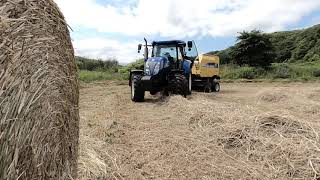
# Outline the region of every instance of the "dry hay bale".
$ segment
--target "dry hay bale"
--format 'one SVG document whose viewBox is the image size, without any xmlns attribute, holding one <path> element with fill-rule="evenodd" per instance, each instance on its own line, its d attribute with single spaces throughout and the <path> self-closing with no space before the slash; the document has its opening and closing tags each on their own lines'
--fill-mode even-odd
<svg viewBox="0 0 320 180">
<path fill-rule="evenodd" d="M 261 101 L 274 103 L 286 100 L 287 98 L 288 100 L 288 96 L 281 91 L 279 90 L 268 90 L 270 91 L 265 91 L 258 94 L 258 100 Z"/>
<path fill-rule="evenodd" d="M 79 116 L 78 107 L 79 95 L 76 65 L 74 59 L 74 53 L 67 25 L 62 14 L 53 0 L 0 0 L 0 7 L 0 179 L 67 179 L 76 178 L 79 130 Z"/>
</svg>

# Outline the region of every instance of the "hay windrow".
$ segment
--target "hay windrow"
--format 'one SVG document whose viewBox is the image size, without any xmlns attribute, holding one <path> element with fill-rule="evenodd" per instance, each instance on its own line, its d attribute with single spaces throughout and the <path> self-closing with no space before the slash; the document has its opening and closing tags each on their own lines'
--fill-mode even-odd
<svg viewBox="0 0 320 180">
<path fill-rule="evenodd" d="M 0 0 L 0 7 L 0 163 L 0 179 L 56 179 L 67 179 L 76 178 L 79 130 L 79 122 L 78 101 L 79 97 L 76 65 L 74 61 L 74 52 L 71 42 L 68 28 L 63 16 L 55 3 L 51 0 Z"/>
<path fill-rule="evenodd" d="M 169 104 L 171 111 L 176 112 L 180 117 L 190 128 L 193 137 L 209 140 L 203 148 L 209 148 L 222 158 L 227 159 L 219 163 L 216 157 L 215 162 L 220 166 L 213 166 L 214 171 L 220 174 L 220 177 L 249 177 L 253 178 L 258 177 L 266 177 L 266 179 L 276 179 L 318 177 L 318 172 L 320 172 L 320 164 L 317 157 L 320 156 L 319 145 L 319 133 L 317 129 L 318 125 L 301 120 L 285 111 L 277 111 L 267 112 L 257 109 L 251 105 L 244 106 L 240 108 L 236 107 L 234 103 L 225 103 L 221 104 L 201 97 L 196 100 L 188 100 L 177 97 L 169 99 Z M 282 102 L 286 102 L 288 96 L 279 91 L 275 94 L 270 91 L 264 91 L 258 95 L 257 100 L 272 104 Z M 238 163 L 242 164 L 238 167 L 233 163 Z M 230 170 L 225 173 L 224 168 Z"/>
<path fill-rule="evenodd" d="M 264 102 L 268 102 L 275 103 L 285 101 L 289 98 L 285 93 L 280 90 L 268 90 L 266 91 L 265 91 L 258 93 L 258 100 Z"/>
</svg>

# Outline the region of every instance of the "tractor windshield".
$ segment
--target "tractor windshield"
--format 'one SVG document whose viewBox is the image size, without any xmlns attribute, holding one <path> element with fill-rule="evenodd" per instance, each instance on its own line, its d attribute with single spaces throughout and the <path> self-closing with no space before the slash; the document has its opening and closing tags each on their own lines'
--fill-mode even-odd
<svg viewBox="0 0 320 180">
<path fill-rule="evenodd" d="M 157 45 L 153 47 L 153 51 L 152 56 L 155 57 L 164 57 L 168 58 L 169 61 L 176 61 L 177 59 L 177 50 L 176 46 L 161 45 Z"/>
</svg>

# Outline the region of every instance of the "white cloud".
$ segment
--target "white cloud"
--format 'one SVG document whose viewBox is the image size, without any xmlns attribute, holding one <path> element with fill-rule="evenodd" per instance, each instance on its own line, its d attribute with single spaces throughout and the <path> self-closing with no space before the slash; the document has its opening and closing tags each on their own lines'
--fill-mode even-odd
<svg viewBox="0 0 320 180">
<path fill-rule="evenodd" d="M 86 57 L 93 58 L 100 58 L 105 60 L 111 58 L 115 58 L 121 63 L 128 63 L 133 61 L 139 58 L 142 58 L 140 54 L 137 54 L 137 46 L 138 42 L 136 41 L 128 43 L 123 43 L 116 40 L 112 40 L 104 38 L 90 38 L 86 39 L 74 40 L 73 42 L 76 54 L 79 55 Z"/>
<path fill-rule="evenodd" d="M 130 0 L 130 4 L 125 4 L 118 7 L 111 5 L 104 5 L 99 4 L 94 0 L 56 0 L 64 14 L 69 24 L 73 27 L 83 27 L 93 29 L 100 32 L 121 34 L 127 36 L 144 36 L 153 35 L 168 38 L 173 38 L 177 39 L 189 37 L 198 38 L 205 35 L 215 37 L 228 36 L 232 36 L 241 31 L 245 30 L 260 29 L 267 32 L 283 30 L 288 26 L 299 22 L 303 17 L 316 10 L 320 10 L 320 0 L 212 0 L 137 0 L 136 3 L 131 3 L 135 0 Z M 120 43 L 113 40 L 99 39 L 76 40 L 75 44 L 78 53 L 93 56 L 104 56 L 113 55 L 124 61 L 129 57 L 129 51 L 121 47 Z M 99 46 L 90 49 L 81 42 L 98 42 Z M 133 47 L 132 43 L 126 43 L 127 47 Z M 130 54 L 134 55 L 136 44 Z M 126 2 L 124 1 L 114 0 L 112 1 Z M 114 52 L 106 52 L 111 49 Z M 129 6 L 135 4 L 137 6 Z"/>
<path fill-rule="evenodd" d="M 270 0 L 266 1 L 260 0 L 163 0 L 139 0 L 136 7 L 131 7 L 124 5 L 121 7 L 116 7 L 109 5 L 103 6 L 97 3 L 93 0 L 56 0 L 71 25 L 81 25 L 86 27 L 93 28 L 101 32 L 115 32 L 127 35 L 144 35 L 159 34 L 165 37 L 182 37 L 198 35 L 224 36 L 233 35 L 237 32 L 245 29 L 260 28 L 266 31 L 281 30 L 288 25 L 297 22 L 305 15 L 315 10 L 320 10 L 320 1 L 316 0 Z"/>
</svg>

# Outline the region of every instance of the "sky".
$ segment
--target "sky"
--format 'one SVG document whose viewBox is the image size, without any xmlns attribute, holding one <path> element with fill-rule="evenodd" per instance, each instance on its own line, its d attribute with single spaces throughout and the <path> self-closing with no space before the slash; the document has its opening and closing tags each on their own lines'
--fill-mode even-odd
<svg viewBox="0 0 320 180">
<path fill-rule="evenodd" d="M 63 13 L 68 23 L 72 29 L 71 36 L 76 55 L 91 58 L 97 58 L 105 60 L 112 58 L 116 59 L 122 64 L 130 63 L 143 56 L 137 53 L 137 45 L 142 42 L 145 36 L 150 42 L 164 40 L 195 40 L 199 53 L 204 53 L 217 50 L 221 50 L 233 45 L 236 41 L 237 32 L 250 31 L 255 29 L 270 32 L 299 29 L 308 27 L 320 23 L 320 0 L 55 0 Z"/>
</svg>

